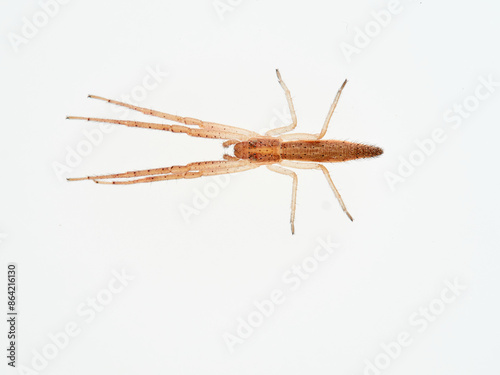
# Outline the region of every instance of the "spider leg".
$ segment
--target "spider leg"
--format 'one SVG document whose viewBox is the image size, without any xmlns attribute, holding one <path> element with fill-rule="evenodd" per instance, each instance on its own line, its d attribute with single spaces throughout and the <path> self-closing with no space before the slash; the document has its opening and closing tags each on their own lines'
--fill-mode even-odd
<svg viewBox="0 0 500 375">
<path fill-rule="evenodd" d="M 108 184 L 131 184 L 151 182 L 178 179 L 186 179 L 240 172 L 256 168 L 261 165 L 256 163 L 251 163 L 247 160 L 232 161 L 210 161 L 191 163 L 184 166 L 177 166 L 132 172 L 128 172 L 120 174 L 96 176 L 77 179 L 71 179 L 72 181 L 76 180 L 87 179 L 91 180 L 97 183 Z M 143 175 L 143 178 L 128 180 L 106 181 L 110 179 L 138 177 Z"/>
<path fill-rule="evenodd" d="M 276 69 L 276 73 L 278 78 L 278 80 L 285 93 L 290 112 L 292 118 L 292 122 L 290 125 L 270 130 L 265 133 L 266 136 L 274 136 L 282 134 L 291 131 L 296 127 L 297 123 L 297 117 L 294 108 L 292 99 L 291 94 L 289 90 L 284 82 L 281 77 L 281 75 L 278 69 Z"/>
<path fill-rule="evenodd" d="M 287 141 L 292 140 L 297 140 L 301 139 L 306 140 L 318 140 L 324 137 L 328 129 L 329 123 L 335 109 L 339 100 L 341 94 L 348 80 L 345 80 L 338 91 L 334 100 L 330 108 L 321 131 L 319 134 L 299 133 L 292 134 L 288 134 L 281 136 L 282 139 Z"/>
<path fill-rule="evenodd" d="M 287 161 L 281 161 L 281 165 L 292 168 L 305 169 L 320 169 L 323 173 L 343 210 L 351 221 L 353 221 L 352 217 L 348 211 L 342 199 L 340 194 L 335 186 L 327 169 L 325 166 L 319 163 L 315 163 Z"/>
<path fill-rule="evenodd" d="M 293 181 L 292 190 L 291 213 L 290 219 L 291 227 L 292 234 L 294 234 L 295 228 L 294 230 L 294 225 L 296 205 L 296 199 L 298 180 L 296 173 L 290 170 L 277 165 L 267 165 L 267 168 L 272 171 L 278 173 L 292 177 Z"/>
<path fill-rule="evenodd" d="M 223 157 L 224 160 L 240 160 L 239 158 L 226 154 L 224 154 Z"/>
<path fill-rule="evenodd" d="M 222 143 L 224 144 L 222 144 L 224 148 L 227 148 L 240 142 L 237 140 L 228 140 L 224 142 Z"/>
<path fill-rule="evenodd" d="M 196 125 L 203 129 L 224 132 L 234 133 L 240 135 L 239 139 L 243 139 L 245 140 L 251 137 L 259 137 L 259 134 L 242 128 L 211 122 L 203 121 L 198 119 L 174 115 L 150 109 L 145 108 L 122 102 L 93 95 L 89 95 L 90 98 L 101 100 L 120 106 L 124 107 L 152 116 L 162 118 L 187 125 Z"/>
<path fill-rule="evenodd" d="M 202 128 L 203 129 L 192 128 L 180 125 L 173 125 L 145 122 L 126 120 L 107 119 L 90 117 L 68 116 L 67 119 L 75 119 L 98 122 L 117 124 L 134 127 L 153 129 L 166 131 L 170 131 L 176 133 L 184 133 L 190 136 L 197 137 L 219 139 L 237 139 L 246 140 L 246 136 L 236 132 Z"/>
<path fill-rule="evenodd" d="M 129 178 L 145 176 L 150 176 L 168 174 L 176 174 L 185 172 L 190 170 L 187 164 L 186 166 L 176 166 L 144 170 L 132 171 L 121 173 L 101 175 L 84 177 L 71 178 L 66 179 L 69 181 L 76 181 L 87 180 L 124 178 Z"/>
</svg>

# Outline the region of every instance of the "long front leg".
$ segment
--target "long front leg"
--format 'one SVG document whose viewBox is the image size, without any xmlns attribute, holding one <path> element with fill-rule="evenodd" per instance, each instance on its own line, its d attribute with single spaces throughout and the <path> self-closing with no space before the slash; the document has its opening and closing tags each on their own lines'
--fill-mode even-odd
<svg viewBox="0 0 500 375">
<path fill-rule="evenodd" d="M 281 138 L 287 141 L 304 139 L 305 140 L 318 140 L 324 137 L 328 129 L 329 123 L 335 109 L 339 100 L 341 94 L 347 82 L 346 79 L 338 91 L 334 100 L 330 108 L 321 131 L 319 134 L 301 133 L 290 134 L 282 135 Z"/>
<path fill-rule="evenodd" d="M 320 169 L 323 173 L 343 210 L 351 221 L 353 221 L 352 217 L 348 211 L 342 199 L 340 194 L 335 186 L 327 169 L 325 166 L 319 163 L 312 163 L 288 161 L 281 161 L 281 165 L 292 168 L 305 169 Z"/>
<path fill-rule="evenodd" d="M 251 137 L 256 137 L 261 136 L 257 133 L 246 129 L 212 122 L 204 121 L 198 119 L 187 117 L 178 116 L 154 110 L 145 108 L 122 102 L 93 95 L 89 95 L 90 98 L 96 99 L 127 108 L 152 116 L 161 118 L 185 124 L 186 125 L 196 125 L 203 129 L 222 132 L 234 133 L 240 135 L 239 139 L 245 140 Z"/>
<path fill-rule="evenodd" d="M 281 75 L 278 69 L 276 69 L 276 72 L 279 82 L 285 93 L 290 112 L 292 119 L 292 123 L 287 126 L 269 130 L 264 134 L 267 136 L 274 136 L 282 134 L 291 131 L 296 128 L 297 122 L 297 117 L 294 108 L 292 99 L 291 94 L 281 77 Z"/>
<path fill-rule="evenodd" d="M 240 171 L 255 168 L 259 165 L 252 164 L 246 160 L 232 160 L 230 161 L 208 161 L 191 163 L 183 166 L 176 166 L 127 172 L 123 173 L 111 174 L 74 178 L 68 178 L 69 181 L 91 180 L 97 183 L 118 184 L 126 184 L 142 182 L 148 182 L 171 179 L 184 179 L 218 174 L 233 173 L 232 171 Z M 135 178 L 134 180 L 118 181 L 103 181 L 113 179 L 130 179 Z M 151 176 L 147 178 L 137 179 L 137 177 L 144 177 Z"/>
<path fill-rule="evenodd" d="M 197 178 L 205 176 L 210 176 L 228 174 L 245 171 L 259 167 L 259 164 L 248 164 L 230 167 L 222 165 L 217 166 L 213 166 L 209 168 L 199 168 L 196 170 L 191 170 L 187 172 L 179 174 L 160 175 L 138 179 L 125 181 L 94 180 L 94 182 L 101 184 L 117 184 L 124 185 L 140 183 L 145 183 L 168 180 Z"/>
<path fill-rule="evenodd" d="M 290 170 L 277 165 L 268 165 L 267 168 L 272 171 L 278 173 L 290 176 L 293 180 L 292 190 L 291 213 L 290 221 L 292 234 L 294 234 L 294 225 L 296 205 L 296 199 L 298 180 L 296 173 Z"/>
<path fill-rule="evenodd" d="M 146 122 L 126 120 L 106 119 L 100 118 L 73 116 L 68 116 L 67 119 L 74 119 L 90 121 L 124 125 L 130 127 L 135 127 L 168 131 L 176 133 L 184 133 L 190 136 L 197 137 L 217 139 L 226 139 L 233 140 L 231 139 L 246 140 L 247 136 L 235 132 L 212 129 L 207 129 L 203 128 L 201 129 L 186 127 L 188 126 L 162 124 Z"/>
</svg>

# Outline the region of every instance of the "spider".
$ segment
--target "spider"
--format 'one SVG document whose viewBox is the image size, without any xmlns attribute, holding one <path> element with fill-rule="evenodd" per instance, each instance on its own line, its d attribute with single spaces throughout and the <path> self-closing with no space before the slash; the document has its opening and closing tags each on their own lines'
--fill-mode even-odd
<svg viewBox="0 0 500 375">
<path fill-rule="evenodd" d="M 223 148 L 233 147 L 233 155 L 224 154 L 223 160 L 195 162 L 182 166 L 176 166 L 77 178 L 68 178 L 68 181 L 91 180 L 100 184 L 133 184 L 178 179 L 187 179 L 247 171 L 265 165 L 270 171 L 292 177 L 292 193 L 290 222 L 293 235 L 295 231 L 295 216 L 298 179 L 296 173 L 288 168 L 321 170 L 326 178 L 341 207 L 351 221 L 353 220 L 332 180 L 328 170 L 322 163 L 339 162 L 362 158 L 368 158 L 381 155 L 383 151 L 380 147 L 338 140 L 322 140 L 327 131 L 329 123 L 347 81 L 345 80 L 338 91 L 319 134 L 299 133 L 289 133 L 297 126 L 297 119 L 290 92 L 282 79 L 280 72 L 276 69 L 278 81 L 285 93 L 292 120 L 290 125 L 270 130 L 263 135 L 241 128 L 174 115 L 92 95 L 90 97 L 157 117 L 180 123 L 185 125 L 174 125 L 135 121 L 71 116 L 66 118 L 125 125 L 126 126 L 152 129 L 182 133 L 195 137 L 223 139 Z"/>
</svg>

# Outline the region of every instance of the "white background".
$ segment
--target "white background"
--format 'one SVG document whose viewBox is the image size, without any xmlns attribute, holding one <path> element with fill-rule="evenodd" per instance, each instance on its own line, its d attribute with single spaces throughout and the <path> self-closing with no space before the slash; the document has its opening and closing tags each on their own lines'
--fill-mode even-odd
<svg viewBox="0 0 500 375">
<path fill-rule="evenodd" d="M 500 82 L 498 4 L 490 1 L 401 1 L 384 26 L 381 16 L 389 13 L 387 1 L 148 1 L 72 1 L 56 6 L 40 2 L 4 2 L 0 18 L 1 130 L 0 261 L 4 282 L 1 300 L 6 310 L 6 272 L 9 261 L 18 264 L 18 322 L 17 363 L 22 373 L 79 374 L 295 374 L 498 373 L 499 302 L 498 190 L 499 86 L 479 89 L 481 100 L 474 96 L 482 79 Z M 134 94 L 137 104 L 171 113 L 225 123 L 258 131 L 282 124 L 287 103 L 274 73 L 278 67 L 293 96 L 301 132 L 318 132 L 335 93 L 344 79 L 349 78 L 326 137 L 380 145 L 386 153 L 378 158 L 327 166 L 355 222 L 346 219 L 320 171 L 300 171 L 295 236 L 289 226 L 291 179 L 262 168 L 223 179 L 227 185 L 214 189 L 215 179 L 184 180 L 118 187 L 64 181 L 68 177 L 186 164 L 193 161 L 221 159 L 220 142 L 164 132 L 115 126 L 106 134 L 94 123 L 64 120 L 67 114 L 144 120 L 147 116 L 119 112 L 112 105 L 85 98 L 89 93 L 117 99 Z M 238 325 L 251 314 L 259 326 L 230 351 L 223 337 L 237 334 Z M 260 321 L 254 302 L 270 298 L 272 290 L 282 291 L 285 300 Z M 429 138 L 440 127 L 446 139 L 425 156 L 415 144 Z M 180 210 L 191 207 L 198 192 L 216 192 L 197 213 L 185 219 Z M 282 277 L 304 262 L 309 271 L 297 290 Z M 67 165 L 68 154 L 89 144 L 85 132 L 102 135 L 72 167 Z M 339 247 L 324 261 L 312 261 L 320 240 L 335 242 Z M 417 165 L 393 185 L 388 182 L 410 158 Z M 444 116 L 465 101 L 470 111 L 454 122 Z M 115 274 L 125 272 L 131 279 L 116 292 Z M 411 344 L 399 350 L 394 342 L 405 331 Z M 7 346 L 5 315 L 0 330 L 2 354 Z M 445 290 L 448 281 L 466 287 L 455 295 Z M 359 29 L 372 33 L 367 46 L 360 45 Z M 341 47 L 347 44 L 360 49 L 347 58 Z M 63 332 L 69 323 L 79 334 L 66 339 Z M 435 313 L 426 318 L 419 315 L 430 304 Z M 91 322 L 89 299 L 98 299 Z M 150 79 L 152 69 L 162 71 L 155 81 Z M 393 358 L 384 353 L 384 345 L 392 348 Z M 0 367 L 9 369 L 3 354 Z M 59 337 L 59 349 L 50 337 Z"/>
</svg>

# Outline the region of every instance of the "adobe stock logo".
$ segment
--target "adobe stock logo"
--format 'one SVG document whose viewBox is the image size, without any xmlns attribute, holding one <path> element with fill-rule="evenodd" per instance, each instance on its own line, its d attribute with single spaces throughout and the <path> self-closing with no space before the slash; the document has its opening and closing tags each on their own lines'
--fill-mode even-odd
<svg viewBox="0 0 500 375">
<path fill-rule="evenodd" d="M 30 361 L 26 358 L 23 363 L 18 368 L 19 375 L 38 375 L 43 372 L 55 362 L 58 358 L 94 320 L 102 312 L 114 301 L 117 296 L 124 291 L 135 278 L 135 276 L 128 274 L 126 270 L 118 271 L 114 269 L 110 271 L 112 276 L 109 280 L 93 297 L 88 297 L 76 307 L 76 315 L 80 318 L 77 320 L 71 320 L 58 329 L 48 333 L 44 345 L 31 351 L 32 355 Z"/>
<path fill-rule="evenodd" d="M 321 264 L 330 259 L 337 249 L 339 245 L 331 241 L 330 236 L 325 239 L 317 238 L 318 245 L 310 255 L 303 258 L 301 262 L 293 265 L 281 275 L 282 287 L 274 289 L 266 294 L 269 297 L 259 300 L 254 300 L 249 312 L 243 316 L 239 316 L 236 320 L 236 328 L 231 332 L 224 332 L 222 337 L 230 354 L 233 354 L 236 348 L 252 336 L 258 328 L 265 324 L 274 314 L 279 306 L 286 302 L 292 293 L 298 291 L 306 280 L 321 268 Z"/>
<path fill-rule="evenodd" d="M 226 175 L 213 176 L 205 179 L 205 183 L 200 189 L 194 188 L 191 200 L 189 203 L 181 202 L 178 207 L 179 211 L 185 222 L 189 224 L 205 210 L 229 185 L 232 180 L 233 175 L 228 174 Z M 268 126 L 259 130 L 258 133 L 263 134 L 270 130 L 290 124 L 292 120 L 290 114 L 288 105 L 284 104 L 281 111 L 275 107 L 272 111 L 272 116 L 269 121 Z"/>
<path fill-rule="evenodd" d="M 375 38 L 379 36 L 386 27 L 388 27 L 391 22 L 394 15 L 400 14 L 403 10 L 402 4 L 397 0 L 390 0 L 386 9 L 371 12 L 372 19 L 366 23 L 362 29 L 358 27 L 354 28 L 355 33 L 352 44 L 345 42 L 340 43 L 340 48 L 348 63 L 350 63 L 354 54 L 359 55 L 362 51 L 364 49 L 370 45 Z"/>
<path fill-rule="evenodd" d="M 65 146 L 66 152 L 64 159 L 60 161 L 52 161 L 52 168 L 59 181 L 64 182 L 66 177 L 83 162 L 84 158 L 92 153 L 94 149 L 99 147 L 103 142 L 107 134 L 112 133 L 116 129 L 116 125 L 104 123 L 100 123 L 96 126 L 82 131 L 83 135 L 82 139 L 74 146 Z M 146 100 L 150 92 L 160 86 L 164 79 L 169 76 L 168 72 L 162 70 L 160 66 L 156 65 L 155 67 L 145 66 L 145 74 L 142 79 L 140 84 L 135 85 L 128 94 L 122 94 L 120 100 L 132 104 L 137 105 Z M 120 114 L 120 118 L 124 118 L 130 110 L 123 107 L 115 106 L 111 109 Z"/>
<path fill-rule="evenodd" d="M 427 331 L 430 325 L 437 321 L 442 314 L 448 309 L 450 304 L 454 303 L 467 287 L 460 283 L 456 276 L 453 281 L 447 280 L 444 281 L 445 287 L 441 289 L 438 297 L 433 299 L 428 303 L 418 308 L 419 309 L 408 316 L 408 323 L 411 329 L 401 331 L 393 341 L 380 343 L 381 350 L 373 359 L 365 360 L 363 375 L 380 375 L 391 366 L 394 361 L 402 355 L 404 349 L 410 346 L 416 341 L 418 334 L 422 334 Z"/>
<path fill-rule="evenodd" d="M 40 30 L 46 26 L 52 18 L 56 17 L 59 13 L 61 6 L 68 4 L 70 0 L 42 0 L 38 2 L 40 9 L 35 12 L 29 17 L 22 17 L 22 25 L 19 33 L 13 32 L 8 32 L 8 39 L 15 53 L 18 52 L 21 46 L 27 44 L 39 34 Z"/>
<path fill-rule="evenodd" d="M 244 0 L 213 0 L 212 5 L 220 20 L 223 22 L 226 16 L 225 14 L 229 12 L 232 13 L 236 8 L 240 6 L 243 1 Z"/>
<path fill-rule="evenodd" d="M 462 123 L 481 107 L 481 103 L 489 99 L 495 92 L 500 85 L 500 81 L 495 81 L 490 73 L 487 78 L 479 75 L 478 82 L 472 94 L 467 96 L 459 103 L 454 103 L 451 108 L 446 110 L 443 115 L 444 121 L 452 125 L 448 128 L 444 127 L 435 127 L 428 136 L 422 139 L 416 139 L 414 142 L 416 147 L 405 157 L 401 155 L 398 157 L 399 163 L 394 171 L 385 171 L 384 176 L 391 191 L 395 191 L 397 186 L 413 175 L 417 167 L 423 165 L 428 158 L 435 152 L 439 145 L 445 142 L 449 137 L 450 129 L 457 130 L 461 127 Z"/>
</svg>

